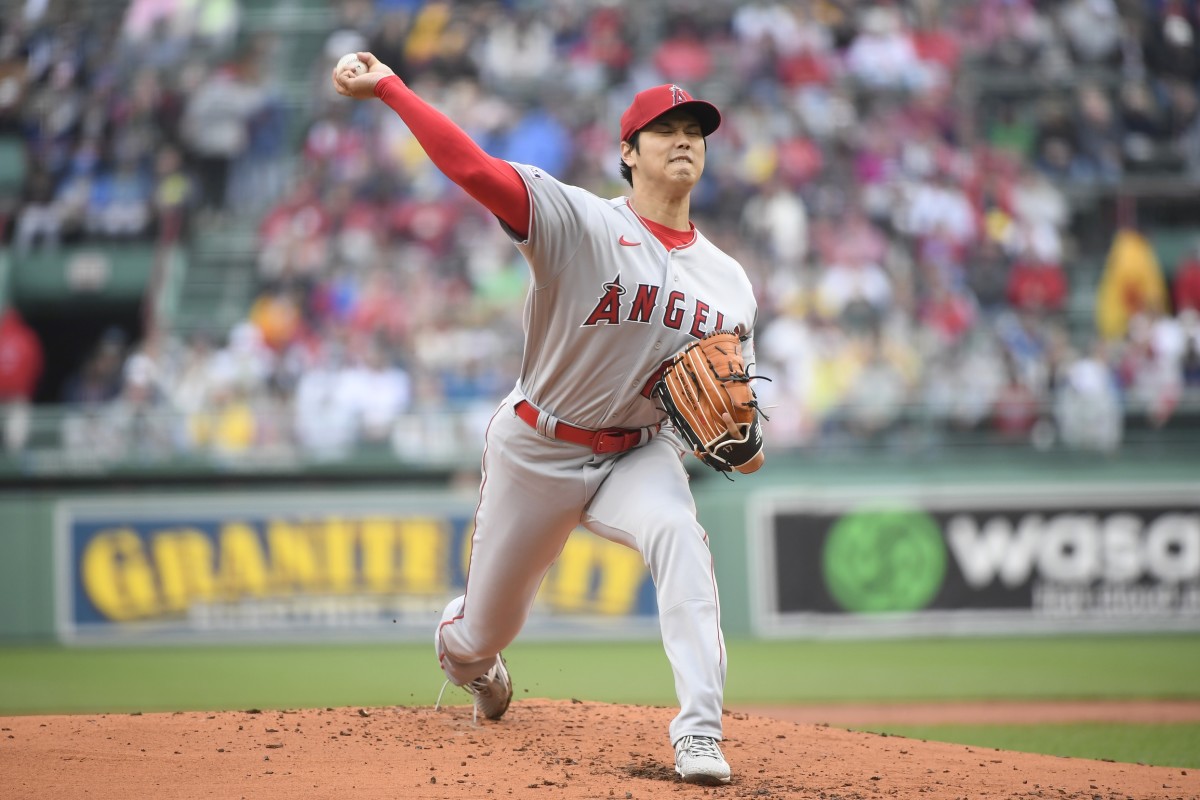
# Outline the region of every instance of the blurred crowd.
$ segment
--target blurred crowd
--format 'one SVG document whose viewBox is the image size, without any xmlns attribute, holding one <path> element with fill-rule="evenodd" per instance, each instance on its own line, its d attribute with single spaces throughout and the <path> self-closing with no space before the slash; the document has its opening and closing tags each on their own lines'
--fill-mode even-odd
<svg viewBox="0 0 1200 800">
<path fill-rule="evenodd" d="M 341 0 L 330 4 L 335 21 L 306 74 L 280 74 L 286 43 L 246 37 L 237 0 L 132 0 L 106 37 L 71 24 L 10 21 L 0 41 L 0 125 L 25 137 L 33 166 L 7 235 L 16 250 L 75 236 L 147 236 L 208 230 L 252 216 L 257 232 L 257 297 L 236 328 L 179 338 L 161 330 L 136 343 L 105 337 L 73 386 L 104 385 L 64 399 L 79 407 L 66 436 L 80 448 L 146 455 L 193 452 L 337 458 L 365 444 L 420 457 L 462 433 L 468 442 L 517 375 L 527 268 L 495 221 L 433 167 L 399 119 L 381 104 L 348 102 L 331 91 L 329 71 L 342 53 L 368 48 L 496 156 L 527 163 L 605 196 L 621 195 L 616 119 L 638 88 L 671 81 L 720 106 L 724 117 L 691 209 L 698 228 L 744 264 L 759 293 L 758 363 L 771 447 L 826 447 L 848 443 L 928 441 L 967 431 L 1037 445 L 1116 450 L 1131 415 L 1162 427 L 1200 392 L 1200 248 L 1167 265 L 1133 225 L 1117 225 L 1081 302 L 1071 195 L 1149 174 L 1200 183 L 1200 3 L 1195 0 L 979 0 L 711 2 Z M 282 102 L 285 81 L 308 82 L 305 104 Z"/>
</svg>

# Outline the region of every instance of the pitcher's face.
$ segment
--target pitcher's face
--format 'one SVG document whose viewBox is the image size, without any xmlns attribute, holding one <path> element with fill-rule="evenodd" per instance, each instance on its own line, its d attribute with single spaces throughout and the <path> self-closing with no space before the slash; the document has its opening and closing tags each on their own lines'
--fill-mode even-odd
<svg viewBox="0 0 1200 800">
<path fill-rule="evenodd" d="M 622 142 L 622 157 L 634 172 L 635 180 L 690 189 L 699 179 L 704 170 L 706 145 L 699 121 L 695 116 L 685 110 L 671 110 L 658 117 L 639 131 L 637 149 L 626 142 Z"/>
</svg>

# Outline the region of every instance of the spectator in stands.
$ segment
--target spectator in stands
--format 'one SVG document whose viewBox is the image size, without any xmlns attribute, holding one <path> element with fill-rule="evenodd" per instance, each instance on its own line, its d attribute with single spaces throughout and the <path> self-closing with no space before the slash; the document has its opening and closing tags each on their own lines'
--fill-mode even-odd
<svg viewBox="0 0 1200 800">
<path fill-rule="evenodd" d="M 801 268 L 806 259 L 808 251 L 808 213 L 804 200 L 778 177 L 773 177 L 746 203 L 742 218 L 742 223 L 751 241 L 756 244 L 779 272 L 793 273 Z"/>
<path fill-rule="evenodd" d="M 601 5 L 590 12 L 581 35 L 571 46 L 568 55 L 572 68 L 572 84 L 583 91 L 601 91 L 608 86 L 620 85 L 627 80 L 634 53 L 630 43 L 632 38 L 626 29 L 626 12 L 622 7 Z M 385 58 L 380 58 L 385 63 L 391 63 Z"/>
<path fill-rule="evenodd" d="M 0 33 L 0 134 L 11 134 L 20 132 L 21 128 L 20 122 L 30 88 L 28 69 L 29 60 L 22 51 L 23 42 L 17 32 L 10 27 Z"/>
<path fill-rule="evenodd" d="M 268 84 L 263 83 L 261 102 L 249 117 L 247 123 L 248 136 L 245 148 L 234 163 L 230 184 L 231 190 L 229 198 L 231 209 L 237 214 L 255 214 L 278 198 L 285 189 L 289 155 L 287 151 L 289 112 L 283 97 Z"/>
<path fill-rule="evenodd" d="M 1185 0 L 1157 0 L 1152 6 L 1144 31 L 1145 35 L 1143 50 L 1146 65 L 1155 77 L 1176 79 L 1189 83 L 1200 79 L 1200 30 L 1197 26 L 1194 4 Z"/>
<path fill-rule="evenodd" d="M 977 6 L 978 21 L 976 25 L 967 27 L 968 31 L 977 30 L 984 63 L 994 67 L 1020 70 L 1035 66 L 1050 47 L 1053 35 L 1051 25 L 1039 12 L 1033 0 L 982 0 Z"/>
<path fill-rule="evenodd" d="M 996 401 L 1006 382 L 1006 363 L 1001 352 L 986 340 L 965 338 L 951 344 L 939 357 L 938 366 L 933 367 L 927 383 L 930 411 L 954 430 L 974 430 L 986 425 L 993 413 Z"/>
<path fill-rule="evenodd" d="M 803 300 L 797 299 L 779 315 L 766 322 L 756 334 L 756 355 L 760 361 L 759 368 L 763 374 L 771 373 L 772 379 L 767 386 L 757 389 L 761 406 L 771 408 L 772 436 L 778 437 L 788 446 L 796 446 L 809 443 L 815 432 L 806 393 L 811 390 L 817 357 L 817 334 L 804 313 Z"/>
<path fill-rule="evenodd" d="M 1165 98 L 1164 121 L 1165 134 L 1168 140 L 1168 158 L 1174 161 L 1179 161 L 1184 154 L 1179 146 L 1183 139 L 1196 129 L 1200 115 L 1200 103 L 1198 103 L 1196 88 L 1193 84 L 1177 80 L 1165 81 L 1162 90 Z"/>
<path fill-rule="evenodd" d="M 848 72 L 860 85 L 869 90 L 912 90 L 927 86 L 931 79 L 928 71 L 919 58 L 899 9 L 888 6 L 875 6 L 862 10 L 862 27 L 845 53 L 845 61 Z"/>
<path fill-rule="evenodd" d="M 910 377 L 894 359 L 895 349 L 887 347 L 878 332 L 867 337 L 863 344 L 866 350 L 860 366 L 849 387 L 844 401 L 846 423 L 849 431 L 861 440 L 877 441 L 889 433 L 908 410 L 909 395 L 912 388 Z"/>
<path fill-rule="evenodd" d="M 838 322 L 860 331 L 876 329 L 891 305 L 892 291 L 890 280 L 880 264 L 875 262 L 862 260 L 860 253 L 848 248 L 844 259 L 826 265 L 817 283 L 816 290 L 817 307 L 820 314 L 829 320 Z"/>
<path fill-rule="evenodd" d="M 129 238 L 140 237 L 150 230 L 153 183 L 137 162 L 132 159 L 120 159 L 112 169 L 101 170 L 92 183 L 85 218 L 86 230 L 100 238 Z"/>
<path fill-rule="evenodd" d="M 257 65 L 248 52 L 206 76 L 188 99 L 181 120 L 181 136 L 191 161 L 193 171 L 200 179 L 199 209 L 212 213 L 225 212 L 230 167 L 245 152 L 249 142 L 249 122 L 266 101 L 266 92 L 260 84 Z"/>
<path fill-rule="evenodd" d="M 51 247 L 57 247 L 61 239 L 62 229 L 62 214 L 55 197 L 55 183 L 52 175 L 41 163 L 35 163 L 27 176 L 26 183 L 16 215 L 14 246 L 18 254 L 28 253 L 39 240 Z"/>
<path fill-rule="evenodd" d="M 1188 128 L 1181 133 L 1176 143 L 1183 168 L 1182 175 L 1192 182 L 1200 181 L 1200 114 L 1196 114 Z M 1192 100 L 1196 99 L 1194 94 Z"/>
<path fill-rule="evenodd" d="M 79 369 L 69 376 L 64 385 L 62 399 L 65 403 L 84 409 L 94 408 L 110 401 L 119 394 L 122 382 L 122 372 L 127 338 L 124 332 L 116 328 L 111 328 L 104 333 L 99 343 Z"/>
<path fill-rule="evenodd" d="M 184 170 L 182 156 L 177 148 L 172 145 L 163 145 L 155 155 L 155 182 L 151 204 L 160 241 L 174 242 L 187 234 L 188 215 L 195 200 L 195 185 L 191 176 Z"/>
<path fill-rule="evenodd" d="M 407 410 L 411 402 L 411 382 L 407 373 L 392 362 L 387 352 L 378 340 L 370 340 L 360 345 L 361 352 L 356 359 L 358 363 L 342 375 L 343 389 L 351 399 L 359 442 L 368 443 L 388 443 L 394 426 L 401 414 Z"/>
<path fill-rule="evenodd" d="M 1200 398 L 1200 312 L 1190 309 L 1180 314 L 1180 322 L 1186 337 L 1183 355 L 1181 361 L 1181 374 L 1185 392 L 1190 392 L 1195 400 Z"/>
<path fill-rule="evenodd" d="M 86 117 L 103 119 L 103 108 L 98 97 L 89 98 L 79 73 L 78 45 L 69 41 L 65 30 L 51 36 L 60 40 L 45 43 L 49 60 L 44 77 L 33 80 L 27 101 L 22 110 L 22 121 L 31 153 L 42 154 L 49 168 L 54 169 L 56 161 L 64 151 L 68 150 L 82 127 L 87 135 L 98 136 L 100 132 L 82 125 Z"/>
<path fill-rule="evenodd" d="M 1024 255 L 1013 264 L 1009 274 L 1006 297 L 1013 308 L 1038 313 L 1055 313 L 1064 311 L 1068 288 L 1064 271 L 1059 264 L 1039 257 L 1034 249 L 1027 249 Z"/>
<path fill-rule="evenodd" d="M 1123 169 L 1121 148 L 1124 133 L 1108 96 L 1100 86 L 1088 83 L 1079 87 L 1076 94 L 1076 129 L 1078 133 L 1079 152 L 1074 166 L 1076 179 L 1086 182 L 1114 183 L 1121 178 Z"/>
<path fill-rule="evenodd" d="M 105 409 L 120 394 L 123 384 L 123 370 L 127 338 L 121 329 L 112 328 L 105 332 L 96 348 L 78 370 L 67 379 L 63 392 L 63 401 L 70 407 L 62 420 L 61 436 L 66 449 L 73 457 L 104 460 L 119 454 L 126 447 L 105 417 Z"/>
<path fill-rule="evenodd" d="M 1120 446 L 1124 427 L 1121 405 L 1114 378 L 1106 362 L 1106 352 L 1103 343 L 1097 343 L 1089 355 L 1072 358 L 1065 365 L 1054 400 L 1054 418 L 1063 443 L 1071 449 L 1112 453 Z"/>
<path fill-rule="evenodd" d="M 276 364 L 276 357 L 265 344 L 258 328 L 250 322 L 242 322 L 232 328 L 225 347 L 209 355 L 204 338 L 196 340 L 186 376 L 190 375 L 187 397 L 177 390 L 176 401 L 186 411 L 190 411 L 186 419 L 184 437 L 188 448 L 208 453 L 219 459 L 244 457 L 259 439 L 261 425 L 256 416 L 256 403 L 267 394 L 269 382 Z"/>
<path fill-rule="evenodd" d="M 1173 293 L 1174 307 L 1177 313 L 1181 313 L 1185 310 L 1189 309 L 1200 312 L 1200 242 L 1194 245 L 1184 254 L 1174 270 L 1173 283 Z"/>
<path fill-rule="evenodd" d="M 991 411 L 992 427 L 1002 439 L 1028 441 L 1040 417 L 1041 403 L 1039 396 L 1022 379 L 1009 359 L 1006 363 L 1006 381 L 996 394 Z"/>
<path fill-rule="evenodd" d="M 125 10 L 121 28 L 121 36 L 128 42 L 136 45 L 155 39 L 161 40 L 171 38 L 185 41 L 191 34 L 191 23 L 183 0 L 131 0 Z"/>
<path fill-rule="evenodd" d="M 251 398 L 265 391 L 268 382 L 276 366 L 277 357 L 266 344 L 261 329 L 247 320 L 234 326 L 230 333 L 227 345 L 212 356 L 209 387 L 221 392 L 229 400 Z"/>
<path fill-rule="evenodd" d="M 1183 387 L 1182 360 L 1186 343 L 1178 323 L 1161 312 L 1137 313 L 1131 318 L 1125 343 L 1121 366 L 1127 382 L 1126 389 L 1130 409 L 1140 413 L 1155 429 L 1166 425 L 1173 415 L 1181 399 Z"/>
<path fill-rule="evenodd" d="M 953 248 L 963 248 L 975 241 L 978 234 L 976 213 L 954 176 L 946 172 L 934 173 L 931 179 L 917 183 L 912 189 L 906 203 L 899 207 L 897 227 L 906 234 L 919 240 L 930 237 L 938 237 Z"/>
<path fill-rule="evenodd" d="M 357 439 L 355 400 L 345 389 L 343 359 L 338 346 L 327 346 L 311 366 L 303 371 L 296 387 L 293 408 L 293 424 L 296 438 L 307 456 L 320 460 L 335 460 L 345 457 L 353 448 Z"/>
<path fill-rule="evenodd" d="M 1070 181 L 1077 177 L 1077 161 L 1079 154 L 1078 138 L 1074 123 L 1064 102 L 1056 98 L 1044 98 L 1041 104 L 1037 120 L 1037 130 L 1033 151 L 1034 163 L 1040 171 L 1055 180 Z"/>
<path fill-rule="evenodd" d="M 807 384 L 803 388 L 801 403 L 807 422 L 822 436 L 827 435 L 838 426 L 843 408 L 859 362 L 850 344 L 849 337 L 835 325 L 820 322 L 814 330 L 812 361 Z"/>
<path fill-rule="evenodd" d="M 305 334 L 303 291 L 295 284 L 283 284 L 259 296 L 248 312 L 248 319 L 260 332 L 264 344 L 276 353 L 281 353 L 294 344 Z"/>
<path fill-rule="evenodd" d="M 995 332 L 1005 357 L 1008 368 L 1015 370 L 1022 381 L 1039 393 L 1056 379 L 1054 373 L 1056 353 L 1054 328 L 1044 320 L 1026 312 L 1015 313 L 1009 309 L 996 317 Z"/>
<path fill-rule="evenodd" d="M 770 56 L 774 55 L 775 73 L 773 78 L 788 88 L 822 87 L 831 85 L 840 71 L 840 51 L 835 49 L 836 29 L 818 18 L 821 12 L 814 4 L 791 6 L 790 10 L 797 24 L 793 38 L 785 25 L 771 40 L 774 46 L 761 51 Z M 751 45 L 746 48 L 749 53 L 759 49 Z"/>
<path fill-rule="evenodd" d="M 1015 101 L 1001 101 L 986 128 L 987 141 L 992 147 L 1012 153 L 1024 162 L 1033 150 L 1037 133 L 1037 128 L 1030 116 L 1021 109 L 1021 104 Z"/>
<path fill-rule="evenodd" d="M 193 17 L 193 35 L 196 43 L 209 52 L 221 55 L 226 54 L 233 43 L 240 26 L 241 12 L 240 0 L 195 0 L 190 4 Z"/>
<path fill-rule="evenodd" d="M 173 97 L 155 70 L 140 66 L 135 68 L 120 92 L 116 93 L 108 104 L 106 111 L 109 123 L 108 150 L 113 160 L 136 163 L 139 169 L 151 170 L 154 153 L 170 136 L 170 104 Z"/>
<path fill-rule="evenodd" d="M 804 7 L 791 8 L 782 3 L 763 0 L 752 0 L 752 2 L 739 3 L 733 12 L 730 21 L 731 28 L 741 47 L 749 52 L 760 52 L 767 50 L 781 57 L 789 55 L 800 48 L 801 29 L 797 14 L 803 13 Z M 824 36 L 830 38 L 827 31 Z"/>
<path fill-rule="evenodd" d="M 257 253 L 259 278 L 266 284 L 294 281 L 306 284 L 315 281 L 320 272 L 330 264 L 330 240 L 332 221 L 329 212 L 323 204 L 315 181 L 303 177 L 282 202 L 264 216 L 259 223 L 260 242 Z"/>
<path fill-rule="evenodd" d="M 175 450 L 174 433 L 174 416 L 161 387 L 161 377 L 152 352 L 154 346 L 148 341 L 126 361 L 123 370 L 121 391 L 99 414 L 100 422 L 111 435 L 112 450 L 104 455 L 115 459 L 157 462 L 166 459 Z"/>
<path fill-rule="evenodd" d="M 915 18 L 911 36 L 914 48 L 920 61 L 928 67 L 936 66 L 940 74 L 936 76 L 937 80 L 943 80 L 954 74 L 959 66 L 962 50 L 960 39 L 941 0 L 916 0 L 912 5 Z"/>
<path fill-rule="evenodd" d="M 209 401 L 196 429 L 197 442 L 218 460 L 245 460 L 258 442 L 260 422 L 256 415 L 251 396 L 245 387 L 234 383 L 218 382 L 213 388 Z"/>
<path fill-rule="evenodd" d="M 695 20 L 689 15 L 681 15 L 669 21 L 666 30 L 668 34 L 657 46 L 652 57 L 653 66 L 664 81 L 688 85 L 699 85 L 709 77 L 713 68 L 713 50 L 701 37 L 701 33 Z"/>
<path fill-rule="evenodd" d="M 59 180 L 54 202 L 58 213 L 58 220 L 61 227 L 61 238 L 65 241 L 75 241 L 85 232 L 85 220 L 92 193 L 92 186 L 99 168 L 101 143 L 98 138 L 85 137 L 74 146 L 65 166 L 63 175 Z"/>
<path fill-rule="evenodd" d="M 448 6 L 444 3 L 434 2 L 426 5 L 414 24 L 407 55 L 408 63 L 421 66 L 421 71 L 446 82 L 462 79 L 478 80 L 482 70 L 476 59 L 480 45 L 476 37 L 480 31 L 486 31 L 501 23 L 512 24 L 509 15 L 494 19 L 499 12 L 499 6 L 485 7 L 481 12 L 486 18 L 480 22 L 467 19 L 468 8 L 459 3 Z M 531 41 L 522 41 L 519 46 L 521 50 L 513 55 L 518 59 L 529 56 L 531 61 L 541 59 L 541 38 Z M 426 38 L 419 35 L 426 21 L 432 22 Z M 442 20 L 437 18 L 441 14 L 436 9 L 446 5 L 449 12 Z M 425 49 L 419 46 L 424 38 Z M 533 17 L 540 20 L 535 13 Z"/>
<path fill-rule="evenodd" d="M 202 377 L 203 403 L 188 421 L 188 436 L 191 446 L 208 452 L 218 459 L 244 458 L 259 441 L 262 425 L 256 414 L 256 404 L 268 393 L 268 387 L 277 359 L 264 342 L 261 331 L 251 322 L 236 324 L 230 332 L 226 346 L 208 358 L 206 374 Z"/>
<path fill-rule="evenodd" d="M 339 317 L 351 331 L 362 336 L 380 336 L 386 343 L 398 344 L 404 341 L 414 325 L 415 311 L 412 300 L 401 287 L 394 272 L 381 268 L 374 268 L 356 282 L 353 305 L 345 308 Z"/>
<path fill-rule="evenodd" d="M 1057 258 L 1062 251 L 1058 233 L 1066 228 L 1069 222 L 1070 207 L 1061 189 L 1045 174 L 1027 164 L 1021 166 L 1012 188 L 1011 202 L 1013 215 L 1026 229 L 1037 226 L 1054 236 L 1057 241 L 1048 243 L 1043 255 Z M 1029 239 L 1022 237 L 1009 241 L 1023 247 L 1030 244 Z"/>
<path fill-rule="evenodd" d="M 1142 81 L 1131 79 L 1122 84 L 1119 97 L 1119 110 L 1124 136 L 1122 146 L 1122 155 L 1127 169 L 1145 171 L 1154 168 L 1160 153 L 1160 148 L 1166 136 L 1166 130 L 1159 105 L 1147 85 Z"/>
<path fill-rule="evenodd" d="M 1116 61 L 1120 55 L 1120 46 L 1124 27 L 1114 0 L 1065 0 L 1058 9 L 1058 20 L 1076 61 L 1087 65 L 1108 64 Z"/>
<path fill-rule="evenodd" d="M 190 449 L 194 439 L 192 430 L 194 422 L 204 411 L 208 404 L 213 385 L 213 348 L 209 337 L 203 333 L 195 333 L 189 337 L 179 363 L 163 381 L 171 405 L 178 413 L 182 421 L 182 428 L 175 433 L 175 438 L 182 442 L 185 450 Z"/>
<path fill-rule="evenodd" d="M 31 408 L 43 366 L 43 350 L 36 332 L 26 324 L 17 309 L 8 304 L 0 307 L 0 407 L 4 409 L 3 438 L 5 450 L 10 453 L 19 452 L 24 448 L 31 430 Z"/>
<path fill-rule="evenodd" d="M 1150 316 L 1150 335 L 1151 347 L 1157 357 L 1162 360 L 1167 370 L 1175 377 L 1179 374 L 1188 336 L 1181 317 L 1175 316 L 1164 310 Z"/>
<path fill-rule="evenodd" d="M 574 149 L 571 133 L 550 109 L 534 109 L 522 115 L 506 134 L 499 158 L 519 163 L 531 163 L 535 161 L 552 174 L 565 174 L 573 159 Z"/>
<path fill-rule="evenodd" d="M 411 28 L 412 12 L 406 8 L 384 8 L 381 13 L 377 23 L 366 44 L 367 51 L 374 53 L 382 62 L 391 65 L 398 75 L 410 75 L 411 71 L 407 64 L 406 57 L 407 38 Z"/>
<path fill-rule="evenodd" d="M 982 313 L 991 318 L 1007 308 L 1010 261 L 998 241 L 990 238 L 984 240 L 975 253 L 966 261 L 966 284 L 978 303 Z"/>
<path fill-rule="evenodd" d="M 305 160 L 314 166 L 320 166 L 320 173 L 310 176 L 298 176 L 299 180 L 310 183 L 322 194 L 350 191 L 365 179 L 369 171 L 367 150 L 369 143 L 366 133 L 343 107 L 312 119 L 303 140 L 302 153 Z"/>
<path fill-rule="evenodd" d="M 122 64 L 127 68 L 134 65 L 151 67 L 157 70 L 176 68 L 187 57 L 191 35 L 191 24 L 186 14 L 163 15 L 147 21 L 144 32 L 141 28 L 142 22 L 127 14 L 121 38 L 117 45 Z M 176 5 L 175 0 L 166 0 L 162 4 L 155 0 L 150 0 L 150 3 L 135 2 L 130 4 L 128 11 L 136 13 L 139 8 L 155 4 L 166 6 Z"/>
<path fill-rule="evenodd" d="M 529 10 L 493 16 L 481 42 L 482 50 L 480 54 L 481 76 L 487 85 L 494 88 L 520 91 L 530 86 L 555 69 L 554 33 L 544 16 Z"/>
</svg>

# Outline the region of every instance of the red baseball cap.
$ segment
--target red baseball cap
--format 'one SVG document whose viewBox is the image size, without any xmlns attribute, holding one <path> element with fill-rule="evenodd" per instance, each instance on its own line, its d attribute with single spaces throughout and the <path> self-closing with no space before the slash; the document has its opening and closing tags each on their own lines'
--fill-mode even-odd
<svg viewBox="0 0 1200 800">
<path fill-rule="evenodd" d="M 717 108 L 709 102 L 694 99 L 688 92 L 674 84 L 665 84 L 640 91 L 621 117 L 621 141 L 629 141 L 635 132 L 643 128 L 659 116 L 675 108 L 684 107 L 696 116 L 700 124 L 703 135 L 708 136 L 719 127 L 721 116 Z"/>
</svg>

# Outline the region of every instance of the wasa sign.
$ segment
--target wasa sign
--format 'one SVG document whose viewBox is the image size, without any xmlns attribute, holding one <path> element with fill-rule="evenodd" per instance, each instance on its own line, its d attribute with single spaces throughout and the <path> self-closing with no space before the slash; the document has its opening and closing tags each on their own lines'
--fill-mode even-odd
<svg viewBox="0 0 1200 800">
<path fill-rule="evenodd" d="M 1137 490 L 1114 487 L 920 491 L 870 490 L 851 492 L 773 494 L 754 501 L 765 510 L 750 523 L 758 592 L 753 599 L 756 628 L 763 633 L 936 633 L 1096 629 L 1101 630 L 1200 629 L 1200 485 Z"/>
</svg>

